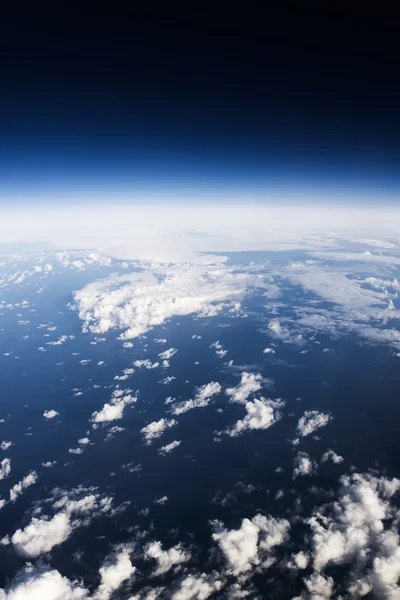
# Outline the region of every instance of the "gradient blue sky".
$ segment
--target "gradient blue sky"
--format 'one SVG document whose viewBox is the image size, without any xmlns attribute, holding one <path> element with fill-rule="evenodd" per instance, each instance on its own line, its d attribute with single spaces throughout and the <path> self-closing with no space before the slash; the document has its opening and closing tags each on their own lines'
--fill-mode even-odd
<svg viewBox="0 0 400 600">
<path fill-rule="evenodd" d="M 273 11 L 267 20 L 232 12 L 221 17 L 190 12 L 174 14 L 171 10 L 159 15 L 114 16 L 97 14 L 81 19 L 75 28 L 74 14 L 37 16 L 34 20 L 5 20 L 0 30 L 3 90 L 0 100 L 0 195 L 3 203 L 31 197 L 33 204 L 40 195 L 58 199 L 106 192 L 126 194 L 139 190 L 210 189 L 228 194 L 233 188 L 254 191 L 323 189 L 340 193 L 373 192 L 394 197 L 399 188 L 400 128 L 400 85 L 397 78 L 396 57 L 400 55 L 397 24 L 374 14 L 346 14 L 298 10 L 288 14 Z"/>
</svg>

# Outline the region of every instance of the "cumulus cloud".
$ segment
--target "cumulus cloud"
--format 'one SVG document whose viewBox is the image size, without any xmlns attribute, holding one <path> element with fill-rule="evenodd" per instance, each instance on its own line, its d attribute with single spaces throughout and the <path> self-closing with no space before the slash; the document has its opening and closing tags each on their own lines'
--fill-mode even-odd
<svg viewBox="0 0 400 600">
<path fill-rule="evenodd" d="M 308 475 L 310 476 L 315 474 L 317 467 L 316 462 L 310 458 L 308 454 L 304 452 L 299 452 L 294 461 L 293 479 L 299 476 L 303 476 Z"/>
<path fill-rule="evenodd" d="M 0 463 L 0 480 L 1 480 L 7 477 L 11 472 L 11 462 L 9 458 L 4 458 Z"/>
<path fill-rule="evenodd" d="M 267 429 L 281 418 L 281 412 L 278 410 L 286 404 L 281 400 L 268 400 L 263 398 L 250 401 L 245 404 L 246 413 L 247 413 L 244 419 L 237 421 L 235 425 L 227 430 L 225 431 L 232 437 L 236 437 L 249 430 L 263 430 Z"/>
<path fill-rule="evenodd" d="M 178 352 L 178 350 L 172 347 L 158 354 L 159 357 L 164 360 L 168 360 Z"/>
<path fill-rule="evenodd" d="M 225 392 L 230 397 L 230 401 L 242 404 L 245 404 L 248 398 L 251 394 L 260 390 L 262 385 L 265 381 L 261 375 L 262 374 L 255 374 L 244 372 L 242 372 L 241 376 L 241 380 L 239 384 L 232 388 L 227 388 Z"/>
<path fill-rule="evenodd" d="M 175 568 L 191 559 L 190 553 L 184 548 L 182 544 L 178 544 L 166 550 L 163 549 L 161 542 L 157 541 L 153 541 L 146 546 L 145 549 L 144 554 L 147 559 L 152 559 L 156 561 L 157 565 L 153 573 L 153 576 L 163 575 L 173 568 Z"/>
<path fill-rule="evenodd" d="M 25 489 L 33 485 L 37 482 L 38 477 L 36 471 L 32 471 L 19 482 L 12 487 L 10 491 L 10 501 L 15 502 L 18 497 L 22 494 Z"/>
<path fill-rule="evenodd" d="M 345 580 L 348 597 L 360 597 L 370 593 L 372 597 L 381 599 L 396 598 L 400 596 L 400 540 L 398 530 L 398 510 L 390 501 L 400 488 L 400 480 L 383 478 L 355 473 L 341 478 L 341 485 L 338 498 L 315 512 L 307 521 L 311 531 L 311 554 L 314 573 L 305 582 L 308 590 L 313 592 L 320 587 L 327 590 L 323 598 L 330 598 L 333 592 L 333 580 L 325 575 L 325 571 L 329 566 L 344 565 L 349 567 L 348 576 Z"/>
<path fill-rule="evenodd" d="M 100 411 L 95 411 L 90 418 L 95 427 L 99 424 L 121 419 L 122 419 L 125 407 L 136 402 L 137 400 L 137 396 L 133 396 L 128 393 L 124 395 L 123 390 L 115 390 L 112 395 L 110 403 L 106 403 Z"/>
<path fill-rule="evenodd" d="M 190 399 L 174 405 L 171 411 L 173 415 L 178 415 L 186 412 L 193 409 L 198 408 L 204 407 L 208 405 L 213 397 L 221 392 L 221 385 L 217 382 L 211 382 L 198 388 L 197 389 L 193 399 Z"/>
<path fill-rule="evenodd" d="M 52 419 L 59 415 L 59 413 L 53 409 L 49 410 L 45 410 L 43 414 L 43 417 L 46 419 Z"/>
<path fill-rule="evenodd" d="M 338 464 L 342 462 L 343 461 L 343 457 L 334 452 L 334 451 L 330 449 L 322 455 L 321 460 L 323 462 L 325 462 L 331 460 L 334 464 Z"/>
<path fill-rule="evenodd" d="M 4 451 L 5 451 L 13 445 L 14 444 L 10 441 L 2 441 L 0 445 L 0 449 Z"/>
<path fill-rule="evenodd" d="M 189 574 L 180 582 L 178 587 L 171 595 L 171 600 L 205 600 L 222 588 L 223 582 L 220 578 L 212 574 L 211 575 L 203 573 L 199 575 Z"/>
<path fill-rule="evenodd" d="M 147 444 L 151 444 L 153 440 L 161 436 L 164 432 L 166 430 L 172 427 L 177 424 L 177 421 L 173 419 L 167 420 L 169 419 L 161 418 L 160 420 L 149 423 L 149 424 L 141 429 L 141 433 L 143 434 Z"/>
<path fill-rule="evenodd" d="M 100 584 L 93 594 L 78 581 L 72 581 L 61 575 L 59 571 L 42 566 L 36 567 L 29 564 L 21 571 L 15 577 L 4 590 L 0 590 L 0 600 L 35 600 L 39 598 L 46 600 L 109 600 L 125 581 L 132 577 L 135 571 L 130 559 L 128 549 L 122 548 L 104 562 L 99 570 Z"/>
<path fill-rule="evenodd" d="M 159 448 L 158 452 L 162 455 L 165 455 L 171 452 L 181 444 L 181 441 L 178 441 L 176 440 L 172 442 Z"/>
<path fill-rule="evenodd" d="M 23 529 L 18 529 L 9 540 L 17 553 L 25 558 L 33 558 L 50 551 L 54 547 L 64 542 L 78 526 L 88 525 L 93 518 L 111 511 L 113 499 L 101 496 L 92 490 L 85 495 L 85 490 L 78 489 L 68 494 L 63 492 L 53 504 L 52 509 L 57 512 L 53 516 L 33 517 L 28 525 Z"/>
<path fill-rule="evenodd" d="M 136 570 L 131 561 L 129 556 L 130 552 L 128 548 L 124 548 L 114 555 L 105 561 L 99 570 L 100 578 L 100 584 L 94 595 L 93 600 L 107 600 L 112 596 L 113 592 L 119 589 L 122 583 L 131 578 L 135 571 Z"/>
<path fill-rule="evenodd" d="M 327 425 L 332 419 L 331 415 L 324 413 L 320 413 L 315 410 L 311 410 L 305 412 L 303 416 L 299 419 L 297 427 L 297 432 L 300 436 L 304 437 L 309 435 L 313 433 L 318 429 Z"/>
<path fill-rule="evenodd" d="M 247 518 L 243 519 L 239 529 L 228 530 L 219 522 L 214 523 L 213 539 L 218 543 L 227 564 L 229 572 L 236 576 L 249 571 L 258 566 L 270 566 L 274 561 L 273 548 L 287 542 L 290 526 L 289 522 L 284 519 L 277 519 L 258 514 L 251 520 Z"/>
</svg>

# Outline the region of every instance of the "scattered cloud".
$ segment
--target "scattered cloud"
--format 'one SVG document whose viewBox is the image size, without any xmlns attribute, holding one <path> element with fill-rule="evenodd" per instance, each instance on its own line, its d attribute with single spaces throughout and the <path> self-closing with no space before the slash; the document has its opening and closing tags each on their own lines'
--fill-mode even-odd
<svg viewBox="0 0 400 600">
<path fill-rule="evenodd" d="M 53 409 L 49 410 L 45 410 L 43 414 L 43 417 L 46 419 L 52 419 L 59 415 L 59 413 Z"/>
<path fill-rule="evenodd" d="M 160 455 L 165 455 L 171 452 L 181 444 L 181 441 L 178 441 L 176 440 L 164 446 L 160 447 L 158 451 Z"/>
<path fill-rule="evenodd" d="M 263 398 L 250 401 L 245 404 L 246 413 L 247 413 L 244 419 L 237 421 L 235 425 L 225 431 L 227 433 L 232 437 L 236 437 L 249 430 L 263 430 L 267 429 L 281 418 L 281 414 L 280 410 L 286 403 L 280 399 L 276 400 L 268 400 Z"/>
<path fill-rule="evenodd" d="M 303 452 L 299 452 L 295 458 L 294 463 L 293 478 L 300 476 L 306 476 L 306 475 L 310 476 L 315 474 L 317 466 L 315 461 L 311 459 L 307 453 Z"/>
<path fill-rule="evenodd" d="M 172 407 L 171 412 L 172 414 L 177 415 L 182 414 L 190 410 L 207 406 L 213 397 L 221 392 L 221 387 L 219 383 L 215 382 L 211 382 L 200 387 L 196 390 L 194 398 L 176 404 Z"/>
<path fill-rule="evenodd" d="M 313 433 L 318 429 L 327 425 L 332 419 L 331 415 L 327 413 L 320 413 L 315 410 L 311 410 L 305 412 L 303 416 L 299 419 L 296 431 L 300 436 L 304 437 L 309 435 Z"/>
<path fill-rule="evenodd" d="M 164 432 L 166 430 L 172 427 L 177 424 L 177 421 L 173 419 L 169 419 L 161 418 L 160 420 L 152 422 L 147 425 L 140 430 L 142 434 L 143 434 L 147 444 L 151 444 L 153 440 L 161 436 Z"/>
</svg>

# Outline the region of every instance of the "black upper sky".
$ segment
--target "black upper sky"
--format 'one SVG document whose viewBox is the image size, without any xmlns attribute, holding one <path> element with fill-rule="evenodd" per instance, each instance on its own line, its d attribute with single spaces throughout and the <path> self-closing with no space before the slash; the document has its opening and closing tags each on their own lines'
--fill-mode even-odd
<svg viewBox="0 0 400 600">
<path fill-rule="evenodd" d="M 328 9 L 288 8 L 255 11 L 233 8 L 218 13 L 204 6 L 175 10 L 171 6 L 147 12 L 78 12 L 60 4 L 56 12 L 5 14 L 0 27 L 1 77 L 0 112 L 2 175 L 8 182 L 46 172 L 51 179 L 70 173 L 78 179 L 84 170 L 92 175 L 105 169 L 111 176 L 155 177 L 187 175 L 229 179 L 241 172 L 245 179 L 261 179 L 289 173 L 307 178 L 315 176 L 396 183 L 400 150 L 400 20 L 382 11 Z"/>
</svg>

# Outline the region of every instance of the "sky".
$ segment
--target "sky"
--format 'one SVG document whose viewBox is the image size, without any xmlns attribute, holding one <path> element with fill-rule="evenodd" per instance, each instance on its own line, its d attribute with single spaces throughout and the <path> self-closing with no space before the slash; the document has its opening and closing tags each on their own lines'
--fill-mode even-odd
<svg viewBox="0 0 400 600">
<path fill-rule="evenodd" d="M 226 200 L 234 189 L 261 194 L 283 188 L 291 193 L 330 189 L 338 194 L 375 191 L 375 203 L 383 196 L 396 196 L 399 184 L 398 165 L 400 154 L 399 82 L 397 77 L 399 24 L 391 15 L 332 8 L 280 10 L 270 8 L 266 15 L 234 9 L 222 14 L 189 8 L 179 12 L 170 7 L 163 10 L 119 16 L 98 13 L 85 16 L 68 10 L 17 15 L 10 8 L 2 22 L 0 35 L 2 90 L 0 101 L 0 201 L 6 206 L 22 200 L 35 206 L 41 199 L 58 206 L 79 201 L 101 194 L 119 194 L 125 198 L 149 191 L 158 194 L 198 190 L 217 193 Z"/>
</svg>

